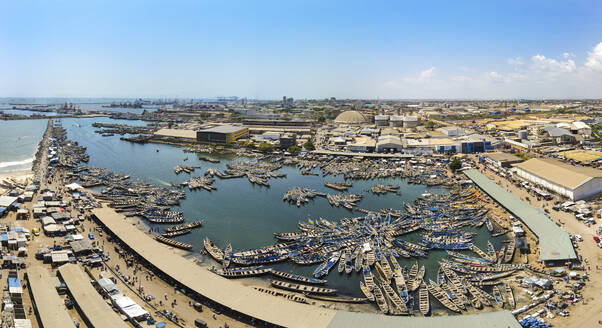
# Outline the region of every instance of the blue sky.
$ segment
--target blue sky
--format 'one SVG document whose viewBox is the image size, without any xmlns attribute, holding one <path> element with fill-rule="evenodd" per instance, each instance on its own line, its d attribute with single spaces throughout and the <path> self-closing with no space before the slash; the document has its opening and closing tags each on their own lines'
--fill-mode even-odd
<svg viewBox="0 0 602 328">
<path fill-rule="evenodd" d="M 386 99 L 431 98 L 562 98 L 580 97 L 602 98 L 602 1 L 480 1 L 125 1 L 1 1 L 0 6 L 0 96 L 113 97 L 207 97 L 235 95 L 249 98 L 276 99 L 285 95 L 297 98 L 377 98 Z"/>
</svg>

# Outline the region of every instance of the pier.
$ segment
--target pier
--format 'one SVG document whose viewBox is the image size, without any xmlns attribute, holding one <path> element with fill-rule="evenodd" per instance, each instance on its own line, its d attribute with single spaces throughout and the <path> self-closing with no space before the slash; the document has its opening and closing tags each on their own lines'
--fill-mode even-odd
<svg viewBox="0 0 602 328">
<path fill-rule="evenodd" d="M 468 177 L 482 189 L 486 193 L 511 213 L 521 220 L 539 239 L 540 257 L 539 259 L 543 261 L 560 261 L 573 260 L 577 259 L 573 246 L 568 233 L 558 226 L 544 214 L 539 210 L 522 201 L 502 188 L 475 169 L 464 171 L 464 174 Z"/>
</svg>

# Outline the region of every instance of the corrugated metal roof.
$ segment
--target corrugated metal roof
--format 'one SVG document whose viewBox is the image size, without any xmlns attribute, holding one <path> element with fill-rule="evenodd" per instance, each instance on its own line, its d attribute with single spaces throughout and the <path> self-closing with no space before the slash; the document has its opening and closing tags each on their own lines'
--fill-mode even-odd
<svg viewBox="0 0 602 328">
<path fill-rule="evenodd" d="M 602 170 L 599 170 L 591 168 L 569 165 L 553 159 L 546 159 L 534 158 L 525 162 L 513 165 L 514 166 L 543 179 L 569 189 L 574 189 L 586 182 L 592 178 L 602 177 Z"/>
<path fill-rule="evenodd" d="M 508 311 L 502 311 L 485 313 L 461 315 L 422 317 L 402 317 L 379 315 L 355 312 L 338 311 L 328 327 L 333 328 L 364 327 L 371 327 L 396 328 L 400 327 L 407 328 L 431 328 L 435 327 L 454 328 L 476 327 L 499 328 L 517 328 L 521 327 L 512 314 Z"/>
<path fill-rule="evenodd" d="M 200 132 L 205 132 L 224 133 L 232 133 L 237 132 L 243 129 L 245 129 L 245 127 L 239 126 L 225 125 L 221 125 L 223 126 L 219 126 L 213 127 L 208 129 L 200 130 Z"/>
<path fill-rule="evenodd" d="M 539 238 L 540 259 L 545 261 L 552 260 L 569 260 L 576 259 L 576 255 L 574 250 L 568 233 L 558 226 L 539 210 L 522 201 L 504 189 L 476 170 L 464 170 L 465 174 L 490 196 L 523 222 Z"/>
<path fill-rule="evenodd" d="M 504 162 L 507 161 L 509 162 L 522 161 L 522 159 L 516 156 L 509 153 L 499 152 L 495 152 L 493 153 L 488 153 L 485 155 L 495 161 L 500 161 Z"/>
</svg>

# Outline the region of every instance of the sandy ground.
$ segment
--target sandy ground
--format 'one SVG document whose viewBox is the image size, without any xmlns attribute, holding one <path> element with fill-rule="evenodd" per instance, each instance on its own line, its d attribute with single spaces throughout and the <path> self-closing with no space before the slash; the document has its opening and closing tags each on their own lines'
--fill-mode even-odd
<svg viewBox="0 0 602 328">
<path fill-rule="evenodd" d="M 21 183 L 26 183 L 24 182 L 28 179 L 32 181 L 34 176 L 32 171 L 30 170 L 22 170 L 24 171 L 19 171 L 3 173 L 0 173 L 0 182 L 2 182 L 6 180 L 12 180 Z M 2 195 L 9 191 L 1 186 L 0 187 L 0 195 Z"/>
<path fill-rule="evenodd" d="M 569 213 L 560 211 L 553 210 L 553 201 L 538 201 L 525 190 L 515 186 L 506 179 L 502 178 L 487 170 L 481 172 L 492 178 L 501 186 L 523 200 L 538 208 L 546 209 L 550 212 L 550 217 L 572 235 L 580 234 L 584 240 L 578 244 L 577 252 L 583 259 L 589 279 L 586 286 L 582 291 L 583 301 L 567 308 L 570 312 L 570 316 L 566 317 L 562 317 L 558 316 L 553 319 L 545 319 L 558 327 L 594 327 L 601 326 L 598 321 L 602 320 L 602 306 L 599 300 L 602 299 L 602 288 L 598 288 L 602 282 L 602 250 L 594 243 L 593 238 L 595 235 L 595 226 L 588 227 Z"/>
</svg>

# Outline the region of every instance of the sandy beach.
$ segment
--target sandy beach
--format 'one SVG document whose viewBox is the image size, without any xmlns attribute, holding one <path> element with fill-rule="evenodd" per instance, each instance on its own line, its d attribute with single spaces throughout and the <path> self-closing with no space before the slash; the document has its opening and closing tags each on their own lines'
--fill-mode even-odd
<svg viewBox="0 0 602 328">
<path fill-rule="evenodd" d="M 34 176 L 33 177 L 33 172 L 30 170 L 24 170 L 22 171 L 8 172 L 4 173 L 0 173 L 0 195 L 4 194 L 4 193 L 8 192 L 8 190 L 2 186 L 2 182 L 6 180 L 13 180 L 20 183 L 24 183 L 27 179 L 32 180 Z"/>
</svg>

